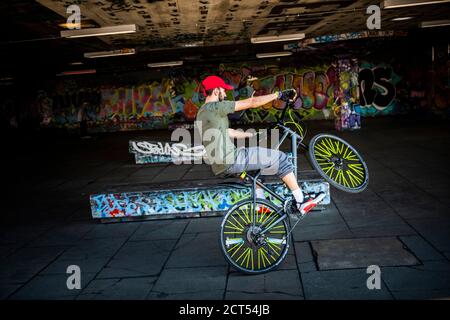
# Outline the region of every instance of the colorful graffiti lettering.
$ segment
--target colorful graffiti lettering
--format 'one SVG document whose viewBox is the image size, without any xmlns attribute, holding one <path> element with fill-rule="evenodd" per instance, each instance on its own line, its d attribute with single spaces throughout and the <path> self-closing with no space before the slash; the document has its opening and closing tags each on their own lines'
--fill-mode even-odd
<svg viewBox="0 0 450 320">
<path fill-rule="evenodd" d="M 38 95 L 39 109 L 43 118 L 42 125 L 61 127 L 76 127 L 79 122 L 77 112 L 83 104 L 90 131 L 109 131 L 154 128 L 166 128 L 170 125 L 188 123 L 194 120 L 199 107 L 205 102 L 201 92 L 200 81 L 204 75 L 188 76 L 179 74 L 147 84 L 128 87 L 102 87 L 90 89 L 78 88 L 76 83 L 61 84 L 58 92 L 50 96 L 43 92 Z M 228 99 L 235 100 L 244 99 L 256 95 L 261 95 L 288 88 L 295 88 L 299 93 L 294 107 L 305 116 L 317 118 L 328 118 L 334 97 L 339 90 L 339 81 L 338 70 L 332 65 L 301 69 L 293 67 L 281 69 L 277 65 L 228 66 L 220 65 L 216 72 L 236 89 L 229 92 Z M 286 106 L 283 101 L 275 101 L 259 109 L 254 109 L 246 113 L 244 117 L 233 120 L 243 123 L 273 122 L 277 113 Z M 250 86 L 246 80 L 249 75 L 258 77 Z"/>
<path fill-rule="evenodd" d="M 396 98 L 396 85 L 401 79 L 393 70 L 391 66 L 373 66 L 369 64 L 363 64 L 359 72 L 358 78 L 359 86 L 359 91 L 361 111 L 360 110 L 362 116 L 373 116 L 379 114 L 392 114 L 400 111 L 401 106 Z"/>
<path fill-rule="evenodd" d="M 206 154 L 206 151 L 203 145 L 192 146 L 181 143 L 171 143 L 167 142 L 165 143 L 146 141 L 135 141 L 131 140 L 129 143 L 129 152 L 135 154 L 136 163 L 141 164 L 147 163 L 168 162 L 179 163 L 187 161 L 199 160 L 201 161 Z"/>
</svg>

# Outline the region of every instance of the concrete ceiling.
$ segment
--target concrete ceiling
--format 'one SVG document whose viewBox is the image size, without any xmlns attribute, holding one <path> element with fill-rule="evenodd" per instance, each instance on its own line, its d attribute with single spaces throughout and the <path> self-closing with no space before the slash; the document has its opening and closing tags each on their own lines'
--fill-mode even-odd
<svg viewBox="0 0 450 320">
<path fill-rule="evenodd" d="M 251 36 L 285 34 L 304 31 L 309 37 L 319 35 L 334 34 L 366 30 L 366 8 L 370 5 L 381 1 L 358 0 L 194 0 L 37 0 L 41 4 L 63 17 L 67 17 L 66 8 L 72 4 L 79 4 L 82 15 L 82 19 L 87 27 L 94 25 L 105 26 L 128 24 L 136 24 L 140 28 L 138 33 L 126 35 L 103 37 L 102 40 L 115 47 L 140 47 L 148 50 L 174 47 L 195 41 L 201 41 L 207 46 L 244 43 L 248 42 Z M 422 7 L 421 6 L 390 10 L 384 10 L 382 14 L 382 29 L 406 29 L 417 27 L 419 21 L 450 18 L 450 4 Z M 393 17 L 413 16 L 415 19 L 399 22 L 392 22 Z"/>
<path fill-rule="evenodd" d="M 39 0 L 35 1 L 21 0 L 5 0 L 0 2 L 0 55 L 5 56 L 1 61 L 12 60 L 21 62 L 2 64 L 2 68 L 20 68 L 27 70 L 31 67 L 41 66 L 43 70 L 61 70 L 68 62 L 82 59 L 84 52 L 111 50 L 126 48 L 136 48 L 138 54 L 125 60 L 148 62 L 179 58 L 184 56 L 199 57 L 202 61 L 210 57 L 244 59 L 246 55 L 254 57 L 255 52 L 283 50 L 283 43 L 256 45 L 250 44 L 250 37 L 304 32 L 307 38 L 323 35 L 328 35 L 367 30 L 366 23 L 367 18 L 366 9 L 371 4 L 379 4 L 381 1 L 357 0 L 94 0 Z M 449 3 L 388 10 L 381 10 L 381 30 L 418 30 L 419 21 L 448 19 L 450 15 Z M 136 33 L 111 36 L 70 39 L 61 39 L 59 35 L 68 16 L 65 9 L 72 4 L 80 5 L 82 20 L 82 28 L 131 24 L 135 24 L 139 27 Z M 105 66 L 119 60 L 111 59 L 93 59 L 92 66 Z M 196 48 L 183 48 L 183 44 L 187 44 L 199 41 L 202 45 Z M 393 22 L 392 18 L 410 16 L 412 20 Z"/>
</svg>

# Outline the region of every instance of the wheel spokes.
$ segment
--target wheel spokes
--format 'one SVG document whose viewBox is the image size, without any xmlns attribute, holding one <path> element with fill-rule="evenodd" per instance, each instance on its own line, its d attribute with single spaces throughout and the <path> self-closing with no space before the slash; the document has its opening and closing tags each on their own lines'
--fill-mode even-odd
<svg viewBox="0 0 450 320">
<path fill-rule="evenodd" d="M 237 208 L 228 215 L 223 227 L 223 242 L 227 256 L 237 265 L 244 269 L 254 271 L 260 271 L 270 267 L 279 260 L 287 244 L 286 236 L 287 232 L 287 228 L 283 222 L 278 223 L 268 230 L 265 235 L 259 235 L 253 228 L 258 228 L 260 232 L 262 224 L 272 223 L 279 218 L 276 210 L 260 205 L 257 208 L 255 216 L 255 226 L 253 226 L 253 209 L 253 204 L 247 204 Z"/>
<path fill-rule="evenodd" d="M 325 138 L 319 138 L 313 145 L 315 159 L 322 172 L 336 183 L 350 189 L 356 189 L 362 186 L 365 180 L 365 169 L 359 156 L 344 142 L 327 137 Z"/>
</svg>

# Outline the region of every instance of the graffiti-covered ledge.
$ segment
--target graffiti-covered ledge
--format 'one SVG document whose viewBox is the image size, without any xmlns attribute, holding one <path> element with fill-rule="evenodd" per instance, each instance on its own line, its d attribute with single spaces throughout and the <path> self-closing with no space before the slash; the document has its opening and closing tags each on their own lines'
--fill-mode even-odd
<svg viewBox="0 0 450 320">
<path fill-rule="evenodd" d="M 238 179 L 207 180 L 199 180 L 168 182 L 161 184 L 150 184 L 118 185 L 101 194 L 94 194 L 90 196 L 90 202 L 92 217 L 106 223 L 144 219 L 160 219 L 211 216 L 221 215 L 237 202 L 251 196 L 251 185 L 240 183 Z M 299 183 L 304 193 L 309 194 L 316 194 L 320 192 L 325 192 L 326 196 L 321 205 L 314 209 L 321 210 L 331 203 L 329 184 L 319 177 L 315 171 L 302 171 L 302 178 Z M 289 196 L 290 194 L 287 188 L 281 182 L 275 182 L 274 178 L 266 178 L 266 185 L 277 193 L 283 196 Z M 281 205 L 278 199 L 269 197 L 276 205 Z"/>
</svg>

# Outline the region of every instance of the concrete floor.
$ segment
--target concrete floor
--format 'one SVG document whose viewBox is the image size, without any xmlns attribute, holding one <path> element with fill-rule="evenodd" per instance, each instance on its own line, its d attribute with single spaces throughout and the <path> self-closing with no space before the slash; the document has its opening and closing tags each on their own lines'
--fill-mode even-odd
<svg viewBox="0 0 450 320">
<path fill-rule="evenodd" d="M 361 194 L 347 194 L 335 189 L 331 189 L 332 203 L 325 211 L 312 213 L 295 229 L 288 257 L 278 270 L 263 275 L 251 276 L 242 275 L 229 268 L 220 251 L 218 244 L 220 217 L 152 221 L 109 224 L 101 224 L 90 217 L 89 194 L 103 191 L 117 184 L 173 181 L 192 179 L 211 179 L 209 168 L 204 166 L 135 165 L 127 150 L 128 140 L 144 134 L 130 133 L 104 134 L 89 140 L 38 135 L 11 136 L 6 142 L 8 164 L 4 167 L 7 189 L 3 203 L 0 243 L 1 266 L 0 275 L 0 299 L 407 299 L 450 298 L 450 168 L 447 164 L 450 154 L 450 131 L 447 123 L 419 123 L 413 120 L 395 118 L 367 119 L 359 132 L 337 133 L 356 147 L 363 155 L 370 170 L 370 186 Z M 381 267 L 381 290 L 369 290 L 365 284 L 369 276 L 365 269 L 373 263 Z M 67 290 L 68 265 L 78 265 L 81 269 L 81 290 Z M 310 138 L 317 132 L 334 132 L 331 122 L 311 122 Z M 168 139 L 168 132 L 159 131 L 143 133 L 151 139 Z M 303 158 L 299 169 L 309 169 L 307 162 Z"/>
</svg>

